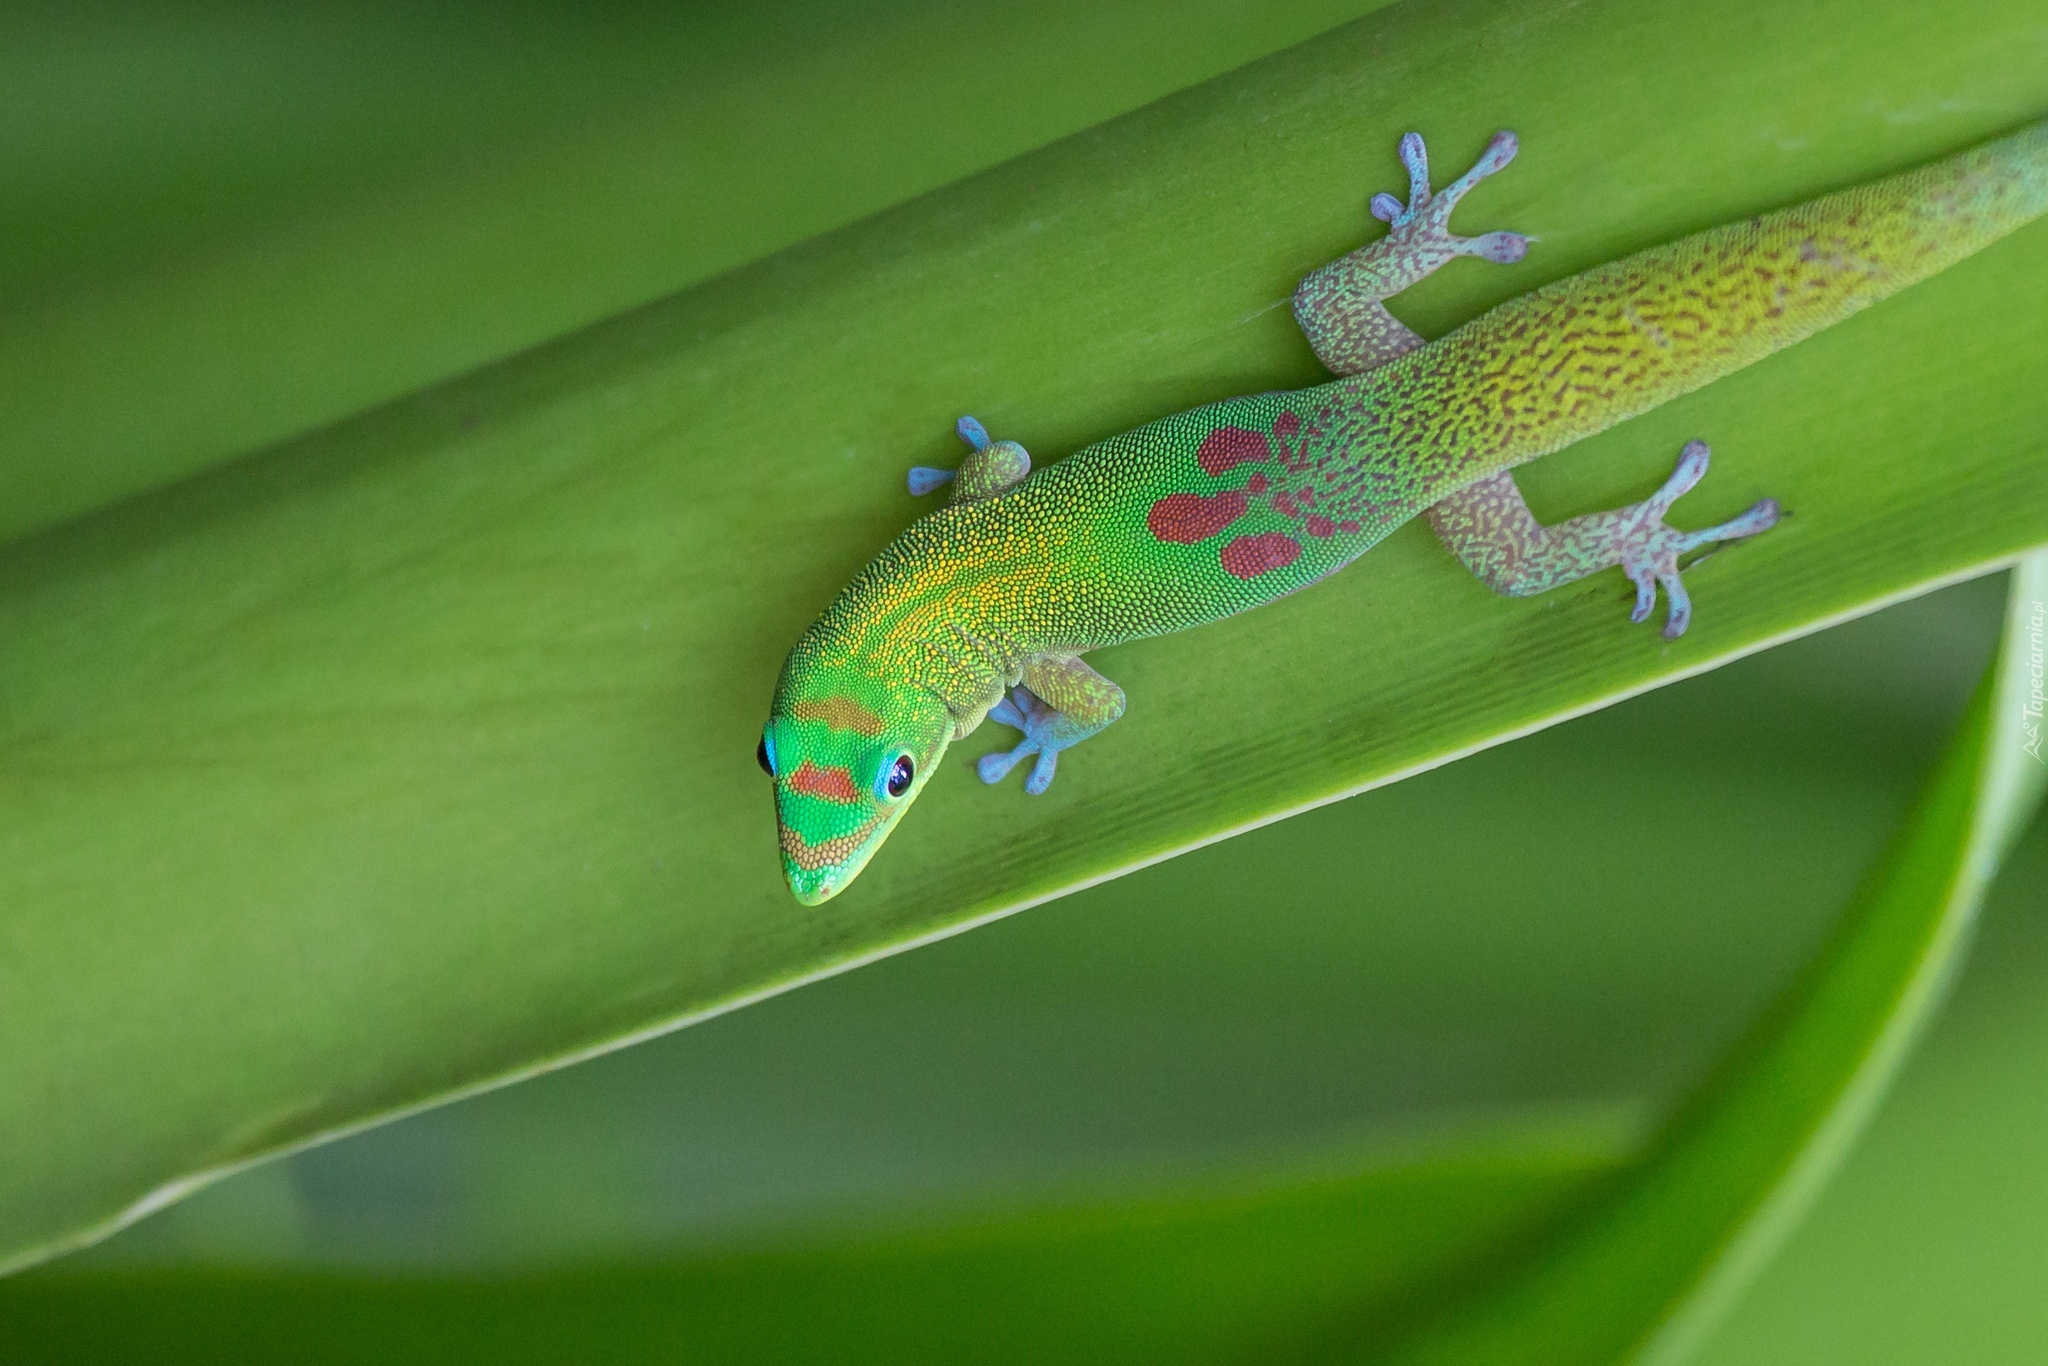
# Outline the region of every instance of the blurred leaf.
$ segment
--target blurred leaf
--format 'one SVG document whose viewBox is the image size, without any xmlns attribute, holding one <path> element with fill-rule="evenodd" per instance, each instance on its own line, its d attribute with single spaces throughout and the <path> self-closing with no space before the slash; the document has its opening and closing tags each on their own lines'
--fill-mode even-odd
<svg viewBox="0 0 2048 1366">
<path fill-rule="evenodd" d="M 0 427 L 10 438 L 0 477 L 0 541 L 187 476 L 651 300 L 1051 141 L 1369 11 L 1385 0 L 1114 0 L 858 0 L 761 0 L 665 5 L 636 0 L 399 1 L 118 0 L 87 6 L 20 0 L 0 12 Z"/>
<path fill-rule="evenodd" d="M 1403 1349 L 1371 1358 L 1393 1362 L 1606 1363 L 1627 1360 L 1662 1366 L 1689 1358 L 1744 1282 L 1773 1253 L 1852 1144 L 1944 994 L 1962 959 L 1979 908 L 2001 861 L 2040 806 L 2048 770 L 2026 747 L 2027 698 L 2039 693 L 2039 603 L 2048 596 L 2048 553 L 2033 555 L 2013 577 L 2005 642 L 1922 803 L 1805 978 L 1678 1118 L 1636 1182 L 1499 1289 L 1458 1305 Z"/>
<path fill-rule="evenodd" d="M 859 1238 L 682 1264 L 592 1268 L 514 1276 L 434 1279 L 180 1271 L 21 1278 L 0 1295 L 0 1330 L 11 1344 L 50 1366 L 151 1359 L 257 1362 L 644 1361 L 765 1362 L 1121 1362 L 1205 1359 L 1310 1344 L 1329 1321 L 1376 1323 L 1401 1311 L 1404 1294 L 1543 1224 L 1616 1161 L 1610 1135 L 1521 1131 L 1456 1145 L 1409 1162 L 1356 1153 L 1341 1171 L 1221 1174 L 1184 1193 L 972 1221 L 914 1234 Z"/>
<path fill-rule="evenodd" d="M 1528 483 L 1540 513 L 1605 505 L 1660 481 L 1685 436 L 1716 443 L 1717 472 L 1684 511 L 1704 523 L 1771 491 L 1795 512 L 1790 526 L 1694 571 L 1700 620 L 1676 647 L 1625 625 L 1625 587 L 1604 577 L 1536 603 L 1495 600 L 1410 527 L 1329 586 L 1207 630 L 1103 654 L 1134 708 L 1035 803 L 948 768 L 862 883 L 826 908 L 798 909 L 781 888 L 751 748 L 777 664 L 802 625 L 915 508 L 899 491 L 902 466 L 945 458 L 952 415 L 969 409 L 1047 457 L 1181 405 L 1315 377 L 1282 305 L 1295 277 L 1360 237 L 1365 196 L 1392 180 L 1395 135 L 1424 126 L 1447 165 L 1511 122 L 1529 150 L 1464 219 L 1537 232 L 1544 247 L 1520 268 L 1448 270 L 1403 307 L 1430 333 L 1499 299 L 1643 244 L 1941 154 L 2039 112 L 2042 33 L 2028 5 L 1982 0 L 1933 30 L 1914 7 L 1874 14 L 1841 0 L 1768 16 L 1774 40 L 1668 0 L 1405 6 L 708 286 L 261 457 L 0 550 L 0 1146 L 0 1247 L 34 1257 L 213 1170 L 315 1135 L 713 1012 L 1570 715 L 2013 557 L 2048 537 L 2041 467 L 2044 235 L 2039 227 L 1813 342 L 1536 468 Z"/>
<path fill-rule="evenodd" d="M 1809 1218 L 1737 1303 L 1696 1359 L 1697 1366 L 1945 1366 L 2026 1361 L 2048 1337 L 2048 1310 L 2039 1289 L 2048 1279 L 2048 1149 L 2040 1142 L 2048 1117 L 2048 953 L 2048 822 L 2037 821 L 2000 878 L 1958 989 Z"/>
</svg>

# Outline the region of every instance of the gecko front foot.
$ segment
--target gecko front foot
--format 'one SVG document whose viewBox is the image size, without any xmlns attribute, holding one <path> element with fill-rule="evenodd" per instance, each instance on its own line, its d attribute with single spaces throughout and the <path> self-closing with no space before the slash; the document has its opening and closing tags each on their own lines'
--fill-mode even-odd
<svg viewBox="0 0 2048 1366">
<path fill-rule="evenodd" d="M 977 772 L 986 784 L 1000 783 L 1025 757 L 1037 754 L 1038 759 L 1026 781 L 1026 791 L 1035 796 L 1048 788 L 1055 774 L 1058 752 L 1063 747 L 1056 732 L 1061 715 L 1020 683 L 988 713 L 988 719 L 1021 731 L 1026 738 L 1011 751 L 986 754 L 978 760 Z"/>
<path fill-rule="evenodd" d="M 1453 209 L 1479 181 L 1504 169 L 1515 158 L 1519 145 L 1514 132 L 1498 132 L 1475 164 L 1440 192 L 1431 190 L 1425 142 L 1419 133 L 1410 132 L 1400 140 L 1399 156 L 1410 177 L 1410 196 L 1405 206 L 1394 194 L 1378 193 L 1370 200 L 1369 212 L 1392 227 L 1390 237 L 1408 251 L 1431 257 L 1475 256 L 1506 265 L 1524 258 L 1531 238 L 1516 232 L 1496 231 L 1469 238 L 1453 235 L 1447 226 Z"/>
<path fill-rule="evenodd" d="M 1025 756 L 1039 755 L 1027 780 L 1026 791 L 1034 796 L 1047 790 L 1054 776 L 1058 753 L 1100 732 L 1122 716 L 1127 702 L 1123 690 L 1074 655 L 1043 654 L 1025 662 L 1020 681 L 986 713 L 988 718 L 1022 731 L 1025 738 L 1013 751 L 984 755 L 978 762 L 978 774 L 989 784 L 1000 782 Z"/>
<path fill-rule="evenodd" d="M 1682 581 L 1678 561 L 1681 556 L 1706 545 L 1745 538 L 1772 528 L 1780 518 L 1780 503 L 1766 497 L 1732 520 L 1698 531 L 1682 532 L 1665 525 L 1663 519 L 1677 499 L 1701 482 L 1709 466 L 1710 449 L 1703 441 L 1688 442 L 1672 475 L 1654 496 L 1626 512 L 1619 533 L 1622 567 L 1638 591 L 1630 621 L 1640 623 L 1648 620 L 1655 607 L 1657 586 L 1662 585 L 1670 606 L 1662 636 L 1673 641 L 1686 632 L 1691 616 L 1691 603 Z"/>
<path fill-rule="evenodd" d="M 1014 486 L 1030 472 L 1031 464 L 1027 451 L 1015 441 L 992 441 L 982 424 L 971 416 L 962 416 L 956 425 L 957 434 L 974 449 L 957 472 L 933 467 L 915 466 L 908 472 L 907 485 L 912 496 L 923 496 L 949 483 L 954 484 L 952 502 L 965 502 L 990 497 Z"/>
</svg>

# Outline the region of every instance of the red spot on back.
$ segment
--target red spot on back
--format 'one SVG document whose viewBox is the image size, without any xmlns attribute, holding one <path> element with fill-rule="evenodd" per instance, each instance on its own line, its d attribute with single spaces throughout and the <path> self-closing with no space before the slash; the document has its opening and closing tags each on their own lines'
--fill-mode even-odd
<svg viewBox="0 0 2048 1366">
<path fill-rule="evenodd" d="M 1362 529 L 1361 524 L 1354 520 L 1347 519 L 1339 523 L 1339 529 L 1349 534 L 1359 533 Z"/>
<path fill-rule="evenodd" d="M 1320 514 L 1313 514 L 1307 518 L 1305 525 L 1306 529 L 1310 534 L 1319 538 L 1327 538 L 1335 532 L 1336 526 L 1330 519 Z"/>
<path fill-rule="evenodd" d="M 1263 473 L 1254 472 L 1247 482 L 1245 491 L 1249 494 L 1256 495 L 1264 493 L 1270 485 L 1269 481 Z"/>
<path fill-rule="evenodd" d="M 1197 461 L 1204 472 L 1213 478 L 1240 464 L 1267 461 L 1271 456 L 1270 446 L 1266 437 L 1260 433 L 1236 426 L 1225 426 L 1212 431 L 1202 442 L 1197 451 Z"/>
<path fill-rule="evenodd" d="M 1290 518 L 1295 518 L 1299 516 L 1299 512 L 1295 504 L 1294 496 L 1285 491 L 1273 495 L 1272 503 L 1273 507 L 1282 514 Z"/>
<path fill-rule="evenodd" d="M 1283 412 L 1276 420 L 1274 424 L 1275 433 L 1284 438 L 1291 438 L 1300 432 L 1301 422 L 1298 416 L 1291 412 Z"/>
<path fill-rule="evenodd" d="M 1240 491 L 1227 491 L 1208 497 L 1186 493 L 1170 494 L 1158 500 L 1148 512 L 1147 525 L 1154 537 L 1163 542 L 1191 545 L 1219 534 L 1246 511 L 1247 495 Z"/>
<path fill-rule="evenodd" d="M 860 797 L 849 770 L 839 767 L 820 767 L 805 759 L 790 776 L 788 782 L 792 791 L 844 803 L 854 803 Z"/>
<path fill-rule="evenodd" d="M 1220 550 L 1221 565 L 1233 576 L 1247 580 L 1267 572 L 1287 566 L 1299 557 L 1301 550 L 1300 544 L 1286 534 L 1268 532 L 1256 535 L 1236 537 Z"/>
</svg>

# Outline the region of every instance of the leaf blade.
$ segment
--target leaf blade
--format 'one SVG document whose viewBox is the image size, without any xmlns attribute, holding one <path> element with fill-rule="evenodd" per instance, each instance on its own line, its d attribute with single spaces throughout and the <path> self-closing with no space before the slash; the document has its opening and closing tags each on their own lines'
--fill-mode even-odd
<svg viewBox="0 0 2048 1366">
<path fill-rule="evenodd" d="M 1537 468 L 1531 496 L 1595 507 L 1660 476 L 1683 438 L 1707 430 L 1718 447 L 1716 479 L 1685 510 L 1706 520 L 1772 491 L 1795 508 L 1790 526 L 1698 570 L 1699 624 L 1672 650 L 1622 626 L 1619 586 L 1598 581 L 1537 604 L 1494 601 L 1410 528 L 1324 588 L 1217 627 L 1104 656 L 1135 706 L 1030 809 L 943 773 L 875 868 L 825 916 L 797 913 L 780 886 L 750 753 L 774 667 L 804 621 L 906 516 L 897 468 L 942 453 L 953 408 L 968 406 L 1047 453 L 1221 391 L 1302 381 L 1312 368 L 1275 308 L 1298 271 L 1357 235 L 1365 184 L 1330 178 L 1409 119 L 1444 128 L 1440 156 L 1512 116 L 1526 138 L 1518 190 L 1487 205 L 1559 246 L 1525 275 L 1466 273 L 1419 292 L 1409 317 L 1460 312 L 1633 245 L 1951 148 L 2033 111 L 2026 8 L 1991 0 L 1934 46 L 1905 12 L 1852 28 L 1857 56 L 1822 89 L 1807 78 L 1846 27 L 1820 7 L 1782 45 L 1730 55 L 1656 3 L 1610 0 L 1604 6 L 1402 9 L 705 289 L 160 495 L 0 550 L 0 888 L 9 952 L 0 963 L 0 1132 L 19 1159 L 0 1182 L 0 1233 L 16 1258 L 78 1236 L 195 1174 L 711 1013 L 1644 689 L 2016 556 L 2048 534 L 2037 439 L 2048 415 L 2033 369 L 2045 339 L 2037 229 L 1801 348 Z M 1677 123 L 1650 127 L 1601 83 L 1655 49 L 1662 82 L 1705 72 L 1745 93 L 1743 130 L 1794 127 L 1820 147 L 1756 167 L 1752 142 Z M 1902 135 L 1855 100 L 1966 89 L 1973 98 Z M 1588 173 L 1638 185 L 1595 223 L 1583 208 Z"/>
</svg>

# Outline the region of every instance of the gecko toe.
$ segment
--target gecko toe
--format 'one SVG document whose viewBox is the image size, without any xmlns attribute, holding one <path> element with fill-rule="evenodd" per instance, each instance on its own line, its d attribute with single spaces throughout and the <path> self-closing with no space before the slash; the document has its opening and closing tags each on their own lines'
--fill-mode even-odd
<svg viewBox="0 0 2048 1366">
<path fill-rule="evenodd" d="M 1474 174 L 1482 177 L 1492 175 L 1503 169 L 1515 159 L 1519 150 L 1519 140 L 1516 134 L 1508 129 L 1497 132 L 1482 155 L 1472 169 Z"/>
<path fill-rule="evenodd" d="M 1669 610 L 1666 623 L 1661 633 L 1666 641 L 1675 641 L 1685 633 L 1690 623 L 1692 611 L 1689 595 L 1676 568 L 1659 576 L 1658 581 L 1664 589 L 1669 603 Z"/>
<path fill-rule="evenodd" d="M 1510 264 L 1521 261 L 1526 256 L 1531 239 L 1524 235 L 1509 231 L 1494 231 L 1470 239 L 1456 239 L 1458 254 L 1474 256 L 1499 264 Z"/>
<path fill-rule="evenodd" d="M 1056 750 L 1043 750 L 1026 781 L 1025 789 L 1028 795 L 1041 795 L 1049 788 L 1055 775 L 1058 755 Z"/>
<path fill-rule="evenodd" d="M 1780 519 L 1783 510 L 1776 499 L 1765 498 L 1737 517 L 1719 525 L 1680 535 L 1677 541 L 1677 552 L 1685 553 L 1709 544 L 1747 538 L 1773 528 Z"/>
<path fill-rule="evenodd" d="M 1637 624 L 1646 622 L 1654 610 L 1656 599 L 1655 579 L 1651 575 L 1631 570 L 1630 575 L 1636 590 L 1636 600 L 1630 615 L 1631 622 Z"/>
<path fill-rule="evenodd" d="M 1009 751 L 999 751 L 982 756 L 977 763 L 977 773 L 984 783 L 993 785 L 1001 782 L 1021 760 L 1035 750 L 1036 746 L 1028 741 Z"/>
<path fill-rule="evenodd" d="M 956 476 L 954 471 L 932 467 L 916 466 L 909 470 L 907 478 L 908 491 L 914 496 L 922 497 L 953 481 Z"/>
</svg>

